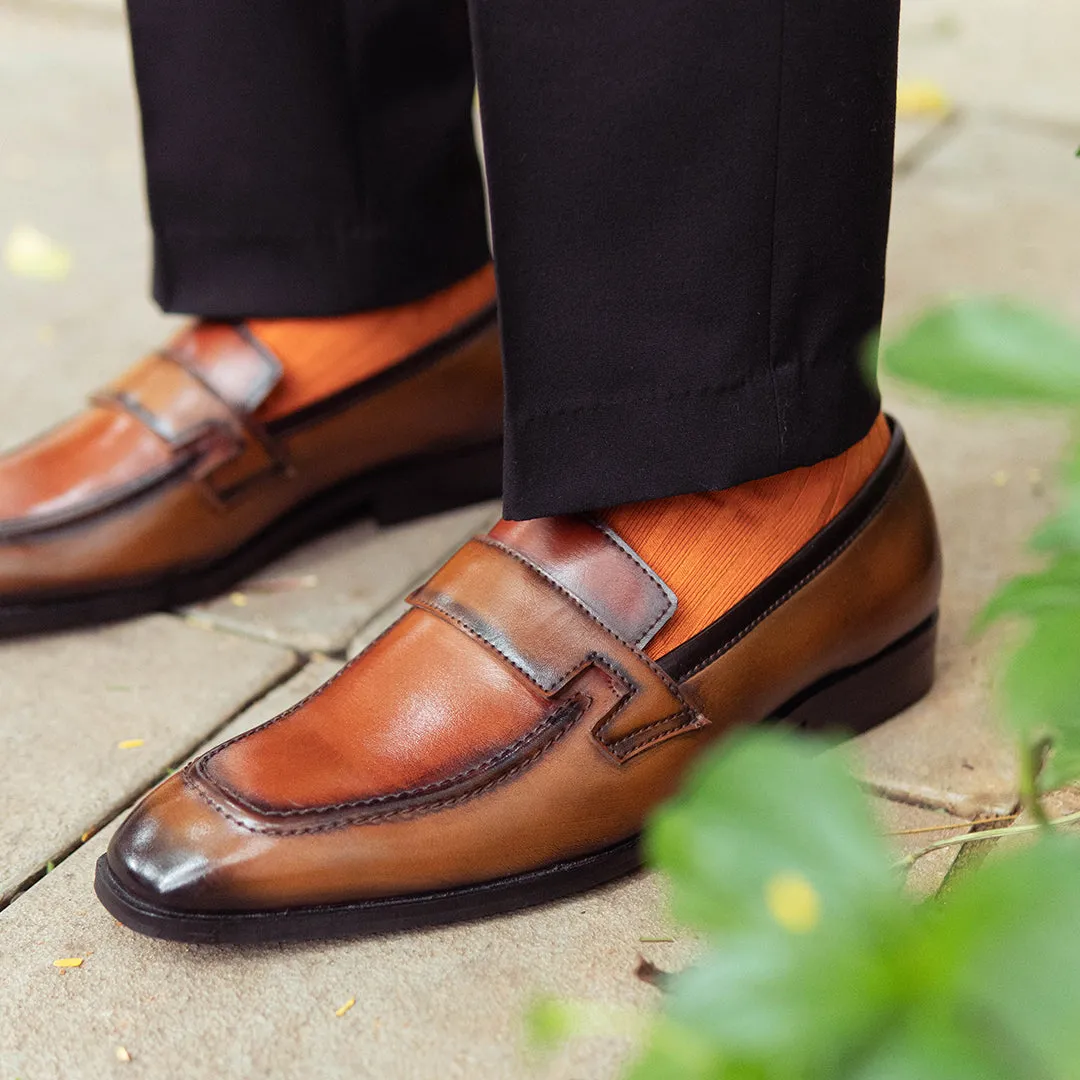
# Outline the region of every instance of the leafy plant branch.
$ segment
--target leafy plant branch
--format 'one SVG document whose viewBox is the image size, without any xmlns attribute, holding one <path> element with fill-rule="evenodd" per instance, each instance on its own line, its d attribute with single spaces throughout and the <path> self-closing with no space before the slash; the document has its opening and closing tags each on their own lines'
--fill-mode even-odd
<svg viewBox="0 0 1080 1080">
<path fill-rule="evenodd" d="M 999 714 L 1018 745 L 1019 800 L 1032 822 L 940 839 L 895 864 L 866 800 L 839 753 L 776 726 L 741 732 L 703 761 L 680 794 L 658 812 L 645 833 L 648 862 L 668 876 L 675 918 L 700 933 L 707 947 L 699 962 L 666 982 L 662 1013 L 636 1022 L 620 1009 L 607 1014 L 562 1003 L 541 1003 L 531 1015 L 537 1042 L 554 1044 L 571 1035 L 638 1031 L 642 1046 L 626 1080 L 1080 1080 L 1080 839 L 1063 831 L 1080 813 L 1049 820 L 1042 802 L 1043 793 L 1080 778 L 1080 442 L 1074 441 L 1062 467 L 1062 504 L 1031 541 L 1047 560 L 1042 570 L 1006 581 L 979 615 L 978 629 L 1005 617 L 1025 620 L 1029 633 L 1008 660 L 997 694 Z M 1055 320 L 1007 301 L 971 300 L 942 305 L 920 320 L 882 354 L 887 369 L 953 401 L 1067 409 L 1080 422 L 1080 337 Z M 931 851 L 1034 833 L 1038 840 L 959 877 L 945 902 L 917 904 L 903 894 L 901 873 Z"/>
</svg>

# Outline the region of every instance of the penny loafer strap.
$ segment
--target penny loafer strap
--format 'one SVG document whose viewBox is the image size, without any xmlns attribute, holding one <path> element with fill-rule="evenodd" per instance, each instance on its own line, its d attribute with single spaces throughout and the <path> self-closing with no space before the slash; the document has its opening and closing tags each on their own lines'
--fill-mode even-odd
<svg viewBox="0 0 1080 1080">
<path fill-rule="evenodd" d="M 202 356 L 190 334 L 180 338 L 174 347 L 146 357 L 111 386 L 90 398 L 95 405 L 122 410 L 140 421 L 177 456 L 191 458 L 191 478 L 199 482 L 209 500 L 225 506 L 262 477 L 288 469 L 283 450 L 251 416 L 248 406 L 269 391 L 253 392 L 250 384 L 257 379 L 270 383 L 261 370 L 268 362 L 232 327 L 221 327 L 211 337 L 218 355 Z M 234 345 L 224 357 L 223 334 L 232 335 Z"/>
<path fill-rule="evenodd" d="M 408 599 L 411 605 L 448 622 L 497 655 L 558 709 L 584 685 L 601 677 L 614 703 L 593 726 L 593 738 L 616 760 L 623 763 L 654 744 L 708 723 L 672 680 L 635 645 L 623 638 L 585 603 L 532 560 L 490 537 L 473 539 Z"/>
</svg>

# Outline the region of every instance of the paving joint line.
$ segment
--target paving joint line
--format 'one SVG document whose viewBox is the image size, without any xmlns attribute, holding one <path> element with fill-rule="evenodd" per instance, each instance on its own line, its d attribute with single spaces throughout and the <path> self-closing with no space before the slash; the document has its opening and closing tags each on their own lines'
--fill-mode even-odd
<svg viewBox="0 0 1080 1080">
<path fill-rule="evenodd" d="M 1067 139 L 1074 143 L 1080 139 L 1080 115 L 1075 121 L 1071 121 L 1025 113 L 999 107 L 981 110 L 979 115 L 1002 126 L 1050 137 Z"/>
<path fill-rule="evenodd" d="M 319 657 L 344 660 L 347 655 L 347 645 L 331 649 L 315 648 L 299 645 L 273 636 L 273 631 L 265 631 L 253 625 L 230 621 L 219 616 L 203 614 L 197 611 L 179 608 L 170 609 L 168 613 L 180 619 L 186 624 L 196 629 L 237 637 L 293 652 L 307 661 Z M 358 635 L 374 619 L 374 614 L 364 621 L 352 636 Z"/>
<path fill-rule="evenodd" d="M 0 898 L 0 914 L 25 895 L 50 872 L 54 872 L 72 855 L 102 831 L 118 820 L 150 791 L 178 769 L 205 744 L 213 740 L 235 719 L 267 697 L 291 679 L 307 665 L 303 657 L 297 650 L 290 650 L 294 662 L 279 676 L 266 686 L 253 693 L 221 721 L 191 744 L 177 757 L 171 760 L 152 781 L 131 795 L 125 795 L 123 801 L 110 807 L 96 825 L 87 830 L 86 840 L 79 838 L 57 853 L 42 866 L 17 885 L 6 899 Z M 53 870 L 47 869 L 50 862 Z"/>
<path fill-rule="evenodd" d="M 1000 816 L 1008 814 L 1011 810 L 1002 810 L 1001 806 L 977 801 L 973 797 L 951 792 L 943 793 L 939 795 L 926 791 L 917 792 L 903 787 L 873 782 L 859 779 L 859 785 L 869 794 L 882 798 L 887 801 L 922 809 L 946 811 L 956 817 L 969 820 L 982 816 Z"/>
<path fill-rule="evenodd" d="M 896 160 L 894 167 L 894 179 L 899 180 L 907 178 L 916 173 L 942 149 L 955 138 L 965 126 L 970 114 L 964 108 L 956 107 L 940 119 L 919 138 L 909 150 Z"/>
</svg>

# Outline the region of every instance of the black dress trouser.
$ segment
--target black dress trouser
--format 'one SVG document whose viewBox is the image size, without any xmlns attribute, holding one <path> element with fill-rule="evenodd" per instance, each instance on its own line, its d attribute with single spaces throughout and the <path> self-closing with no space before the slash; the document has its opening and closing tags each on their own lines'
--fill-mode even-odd
<svg viewBox="0 0 1080 1080">
<path fill-rule="evenodd" d="M 858 362 L 864 342 L 880 321 L 892 164 L 898 0 L 468 0 L 385 0 L 129 0 L 155 244 L 155 295 L 165 310 L 217 317 L 325 315 L 400 303 L 448 285 L 487 261 L 483 190 L 469 123 L 474 70 L 479 82 L 507 381 L 506 510 L 513 517 L 529 517 L 731 485 L 833 456 L 866 433 L 880 405 Z"/>
</svg>

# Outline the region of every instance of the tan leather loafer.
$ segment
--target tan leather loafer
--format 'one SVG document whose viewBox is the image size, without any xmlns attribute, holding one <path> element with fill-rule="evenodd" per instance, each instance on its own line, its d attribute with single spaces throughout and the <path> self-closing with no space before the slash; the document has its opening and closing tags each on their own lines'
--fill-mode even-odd
<svg viewBox="0 0 1080 1080">
<path fill-rule="evenodd" d="M 203 323 L 187 331 L 93 399 L 93 409 L 0 459 L 0 635 L 28 633 L 123 617 L 191 602 L 217 594 L 291 548 L 352 517 L 372 515 L 384 524 L 497 496 L 501 490 L 502 376 L 494 307 L 373 378 L 263 426 L 254 415 L 283 376 L 279 361 L 240 325 Z"/>
<path fill-rule="evenodd" d="M 141 933 L 187 941 L 255 941 L 367 933 L 457 920 L 529 905 L 588 887 L 636 867 L 641 824 L 708 745 L 733 726 L 780 716 L 795 725 L 863 730 L 898 712 L 926 693 L 932 682 L 941 555 L 927 489 L 897 427 L 890 448 L 876 472 L 846 509 L 785 565 L 721 619 L 655 663 L 641 650 L 676 608 L 671 591 L 617 536 L 579 517 L 503 523 L 468 544 L 411 597 L 411 610 L 327 685 L 286 714 L 205 754 L 152 792 L 121 827 L 98 866 L 96 892 L 112 914 Z"/>
</svg>

